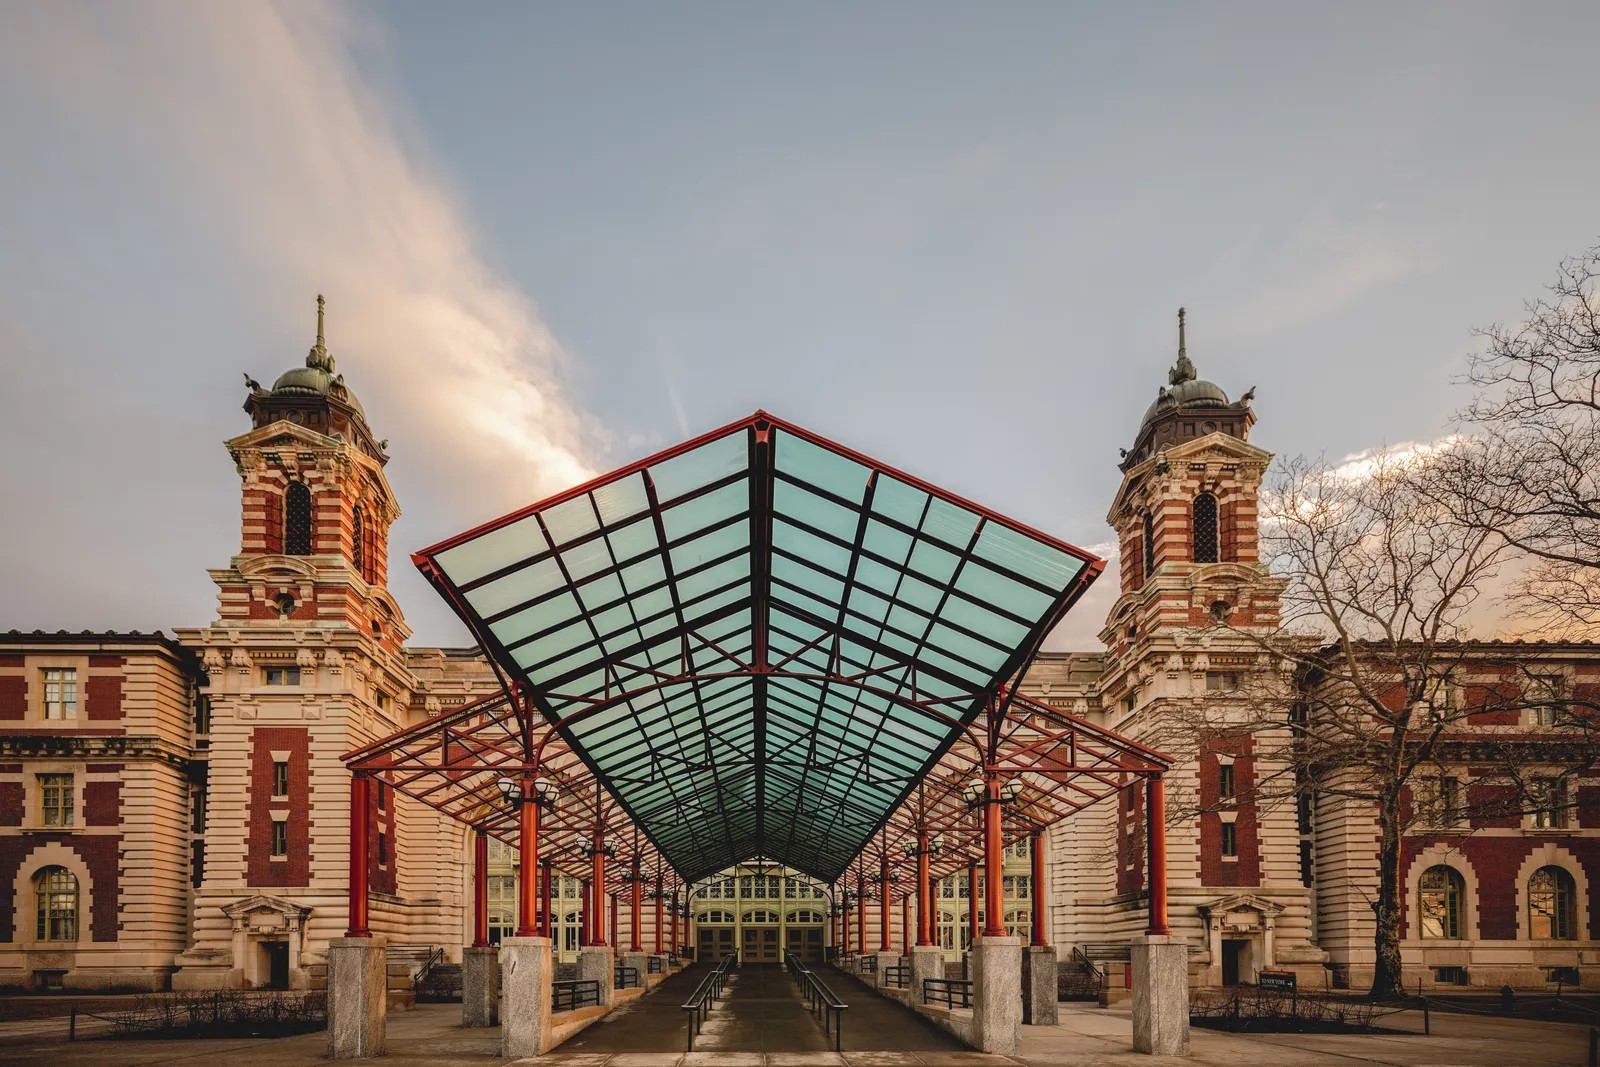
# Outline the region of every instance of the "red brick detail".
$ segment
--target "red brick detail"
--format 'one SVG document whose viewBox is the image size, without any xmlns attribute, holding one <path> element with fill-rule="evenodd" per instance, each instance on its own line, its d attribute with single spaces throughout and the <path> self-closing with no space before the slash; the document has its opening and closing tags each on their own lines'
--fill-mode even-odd
<svg viewBox="0 0 1600 1067">
<path fill-rule="evenodd" d="M 9 783 L 0 783 L 0 826 L 22 826 L 24 812 L 24 787 L 22 783 L 13 782 Z"/>
<path fill-rule="evenodd" d="M 87 827 L 120 826 L 120 804 L 122 783 L 118 781 L 89 781 L 84 783 L 84 820 Z"/>
<path fill-rule="evenodd" d="M 278 493 L 262 491 L 257 494 L 246 494 L 246 506 L 253 504 L 264 511 L 264 537 L 266 554 L 282 554 L 284 542 L 284 532 L 283 497 Z"/>
<path fill-rule="evenodd" d="M 1469 722 L 1475 725 L 1518 725 L 1522 714 L 1517 703 L 1522 699 L 1515 683 L 1502 682 L 1494 685 L 1471 685 L 1462 687 L 1464 706 L 1470 711 Z"/>
<path fill-rule="evenodd" d="M 15 884 L 22 864 L 33 850 L 46 843 L 60 844 L 77 854 L 89 871 L 93 885 L 79 885 L 80 917 L 86 917 L 90 941 L 116 942 L 119 926 L 119 891 L 118 871 L 121 835 L 30 834 L 23 836 L 0 837 L 0 942 L 17 941 L 14 919 L 30 925 L 36 921 L 33 900 L 24 900 L 20 909 L 15 898 Z M 34 930 L 23 931 L 30 940 Z"/>
<path fill-rule="evenodd" d="M 253 599 L 249 603 L 248 618 L 255 620 L 274 620 L 280 618 L 281 614 L 275 604 Z M 302 601 L 297 599 L 295 609 L 287 617 L 292 620 L 314 621 L 317 617 L 317 601 L 313 597 Z"/>
<path fill-rule="evenodd" d="M 91 655 L 88 661 L 90 668 L 118 668 L 126 666 L 127 661 L 125 657 L 107 654 Z"/>
<path fill-rule="evenodd" d="M 1238 500 L 1230 498 L 1219 503 L 1219 559 L 1224 562 L 1238 562 Z"/>
<path fill-rule="evenodd" d="M 24 720 L 27 716 L 27 676 L 0 676 L 0 720 Z"/>
<path fill-rule="evenodd" d="M 86 704 L 86 719 L 104 721 L 119 720 L 123 717 L 122 702 L 122 679 L 118 677 L 97 676 L 91 675 L 87 680 L 85 688 Z"/>
<path fill-rule="evenodd" d="M 371 831 L 368 847 L 369 882 L 371 889 L 377 892 L 396 894 L 398 858 L 396 834 L 396 794 L 381 782 L 369 793 L 369 824 Z M 380 834 L 384 835 L 385 861 L 380 865 L 378 839 Z"/>
<path fill-rule="evenodd" d="M 304 886 L 310 883 L 310 795 L 309 734 L 305 728 L 285 727 L 258 727 L 253 731 L 249 786 L 249 816 L 246 842 L 249 884 L 253 886 Z M 288 752 L 289 793 L 287 803 L 281 798 L 273 802 L 273 751 Z M 287 809 L 287 858 L 272 859 L 271 854 L 273 807 L 280 811 Z"/>
<path fill-rule="evenodd" d="M 1401 869 L 1403 878 L 1409 878 L 1419 853 L 1432 845 L 1441 844 L 1461 852 L 1477 883 L 1477 895 L 1465 901 L 1481 940 L 1518 940 L 1518 923 L 1526 924 L 1526 916 L 1519 913 L 1519 893 L 1524 889 L 1516 883 L 1529 854 L 1549 843 L 1556 843 L 1576 857 L 1590 885 L 1589 915 L 1600 914 L 1600 910 L 1600 840 L 1573 837 L 1557 832 L 1547 837 L 1410 837 L 1403 843 Z M 1408 936 L 1409 922 L 1418 904 L 1414 887 L 1403 909 L 1402 937 Z"/>
<path fill-rule="evenodd" d="M 1248 735 L 1218 739 L 1206 746 L 1200 757 L 1198 769 L 1200 803 L 1204 807 L 1219 807 L 1223 802 L 1220 796 L 1220 755 L 1233 755 L 1235 797 L 1242 798 L 1229 808 L 1234 812 L 1235 839 L 1237 858 L 1224 859 L 1222 855 L 1222 816 L 1217 810 L 1203 813 L 1200 819 L 1200 863 L 1202 884 L 1209 886 L 1259 886 L 1261 881 L 1261 861 L 1257 807 L 1246 799 L 1252 794 L 1254 779 L 1253 740 Z"/>
<path fill-rule="evenodd" d="M 26 661 L 24 656 L 19 654 L 5 654 L 0 656 L 0 667 L 20 668 L 25 666 Z"/>
<path fill-rule="evenodd" d="M 1138 783 L 1118 791 L 1117 861 L 1116 880 L 1118 894 L 1138 893 L 1144 889 L 1144 848 L 1145 844 L 1144 789 Z"/>
</svg>

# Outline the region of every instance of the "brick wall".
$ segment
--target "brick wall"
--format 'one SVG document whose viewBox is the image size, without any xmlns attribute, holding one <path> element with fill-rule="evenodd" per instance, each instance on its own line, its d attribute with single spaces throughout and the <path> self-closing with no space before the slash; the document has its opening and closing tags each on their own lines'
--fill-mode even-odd
<svg viewBox="0 0 1600 1067">
<path fill-rule="evenodd" d="M 310 881 L 310 798 L 309 733 L 304 727 L 259 727 L 252 731 L 246 848 L 249 885 L 260 887 L 306 886 Z M 274 752 L 288 753 L 288 798 L 273 799 Z M 286 815 L 288 847 L 286 857 L 274 859 L 271 855 L 272 828 L 275 815 Z"/>
<path fill-rule="evenodd" d="M 108 834 L 98 835 L 31 834 L 26 836 L 0 837 L 0 942 L 16 941 L 18 932 L 13 921 L 18 913 L 15 888 L 18 873 L 27 856 L 40 846 L 49 843 L 60 844 L 77 854 L 89 870 L 93 885 L 79 885 L 80 921 L 86 921 L 89 939 L 96 942 L 116 941 L 119 927 L 119 885 L 118 872 L 121 835 Z M 34 903 L 24 899 L 20 912 L 21 922 L 35 922 Z M 26 929 L 24 936 L 31 938 L 34 931 Z"/>
</svg>

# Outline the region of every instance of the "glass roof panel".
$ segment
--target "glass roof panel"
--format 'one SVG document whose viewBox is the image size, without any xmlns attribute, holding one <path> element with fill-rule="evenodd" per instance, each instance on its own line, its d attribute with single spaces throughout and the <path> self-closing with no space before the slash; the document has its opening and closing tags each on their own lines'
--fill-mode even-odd
<svg viewBox="0 0 1600 1067">
<path fill-rule="evenodd" d="M 824 878 L 836 877 L 913 785 L 911 776 L 953 740 L 951 725 L 902 701 L 961 698 L 943 707 L 965 723 L 975 718 L 1062 606 L 1081 594 L 1093 557 L 841 449 L 790 424 L 759 414 L 419 554 L 419 564 L 550 722 L 558 726 L 684 878 L 696 878 L 758 853 Z M 689 670 L 693 677 L 663 685 L 663 679 Z M 552 557 L 543 529 L 560 551 Z"/>
</svg>

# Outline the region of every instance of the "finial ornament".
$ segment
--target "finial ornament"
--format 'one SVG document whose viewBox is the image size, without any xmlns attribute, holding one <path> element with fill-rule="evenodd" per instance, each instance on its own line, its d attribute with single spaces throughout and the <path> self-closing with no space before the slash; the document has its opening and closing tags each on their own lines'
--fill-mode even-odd
<svg viewBox="0 0 1600 1067">
<path fill-rule="evenodd" d="M 317 324 L 316 343 L 318 347 L 325 347 L 324 332 L 325 298 L 321 293 L 317 295 Z M 1180 308 L 1180 336 L 1181 332 L 1182 311 Z M 1180 340 L 1180 352 L 1182 346 Z"/>
<path fill-rule="evenodd" d="M 1186 310 L 1181 306 L 1178 311 L 1178 325 L 1179 341 L 1177 362 L 1169 372 L 1169 385 L 1175 386 L 1196 379 L 1196 370 L 1186 353 L 1186 332 L 1185 328 Z"/>
<path fill-rule="evenodd" d="M 334 366 L 334 361 L 326 348 L 324 332 L 325 314 L 325 297 L 321 294 L 317 295 L 317 326 L 315 343 L 308 354 L 306 361 L 306 366 L 332 373 Z"/>
</svg>

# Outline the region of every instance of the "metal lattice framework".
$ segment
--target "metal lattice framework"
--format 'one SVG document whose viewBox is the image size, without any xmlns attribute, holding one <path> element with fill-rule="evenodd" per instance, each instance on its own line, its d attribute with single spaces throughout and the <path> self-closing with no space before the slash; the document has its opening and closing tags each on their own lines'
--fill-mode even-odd
<svg viewBox="0 0 1600 1067">
<path fill-rule="evenodd" d="M 986 765 L 1022 783 L 1007 813 L 1007 836 L 1031 833 L 1166 766 L 1164 757 L 1068 714 L 1016 695 L 1007 685 L 1104 566 L 1093 556 L 759 411 L 752 416 L 430 548 L 413 559 L 478 638 L 502 677 L 504 693 L 446 713 L 346 757 L 349 765 L 494 836 L 514 841 L 517 823 L 493 786 L 498 776 L 535 772 L 558 780 L 566 801 L 542 831 L 557 857 L 598 826 L 634 853 L 620 868 L 690 883 L 746 859 L 776 861 L 833 884 L 866 849 L 891 851 L 919 826 L 947 832 L 939 869 L 955 869 L 979 855 L 962 788 Z"/>
</svg>

